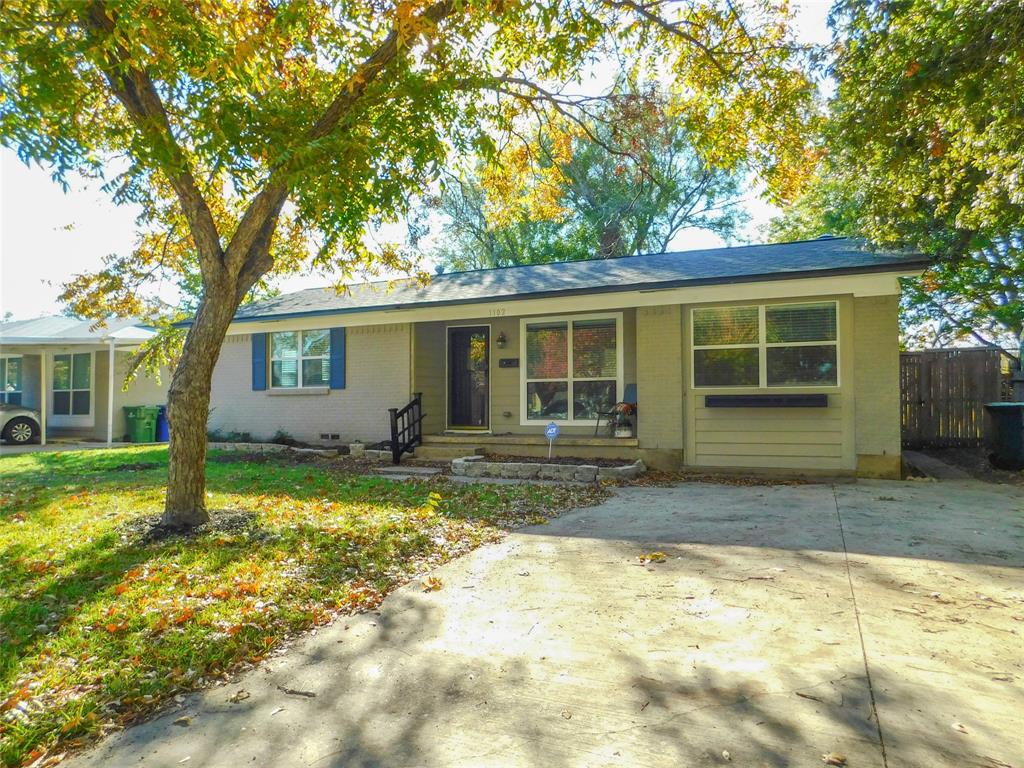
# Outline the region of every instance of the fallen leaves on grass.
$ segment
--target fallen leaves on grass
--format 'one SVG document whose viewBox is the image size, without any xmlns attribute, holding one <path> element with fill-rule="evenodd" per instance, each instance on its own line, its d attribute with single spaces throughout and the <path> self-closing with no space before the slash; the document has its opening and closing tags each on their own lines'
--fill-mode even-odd
<svg viewBox="0 0 1024 768">
<path fill-rule="evenodd" d="M 329 462 L 301 466 L 268 458 L 257 466 L 233 459 L 209 465 L 212 522 L 186 534 L 159 529 L 162 473 L 127 473 L 115 468 L 131 455 L 165 466 L 166 448 L 67 453 L 60 463 L 49 453 L 6 458 L 0 491 L 4 505 L 33 512 L 0 523 L 0 547 L 19 552 L 13 568 L 0 575 L 0 598 L 13 606 L 0 633 L 0 643 L 10 650 L 11 663 L 0 676 L 0 764 L 45 763 L 159 709 L 167 701 L 183 702 L 182 696 L 285 651 L 295 634 L 328 623 L 335 616 L 376 609 L 391 590 L 484 543 L 497 540 L 507 528 L 548 520 L 566 509 L 593 504 L 607 493 L 591 487 L 459 485 L 435 478 L 403 482 L 333 472 Z M 422 583 L 433 591 L 442 587 L 440 579 L 428 576 Z M 250 696 L 240 689 L 228 700 L 236 704 Z"/>
</svg>

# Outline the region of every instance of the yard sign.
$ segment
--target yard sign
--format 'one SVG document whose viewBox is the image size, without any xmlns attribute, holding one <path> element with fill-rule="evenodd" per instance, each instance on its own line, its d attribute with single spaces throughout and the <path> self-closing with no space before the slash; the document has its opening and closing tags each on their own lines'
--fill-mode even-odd
<svg viewBox="0 0 1024 768">
<path fill-rule="evenodd" d="M 550 459 L 552 455 L 552 451 L 554 440 L 560 435 L 560 427 L 554 422 L 550 422 L 546 427 L 544 433 L 549 443 L 549 447 L 548 458 Z"/>
</svg>

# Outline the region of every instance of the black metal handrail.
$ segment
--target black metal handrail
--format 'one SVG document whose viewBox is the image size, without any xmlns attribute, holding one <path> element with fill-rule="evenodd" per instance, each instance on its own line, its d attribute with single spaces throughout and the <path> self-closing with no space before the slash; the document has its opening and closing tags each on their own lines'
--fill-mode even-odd
<svg viewBox="0 0 1024 768">
<path fill-rule="evenodd" d="M 412 452 L 415 447 L 422 443 L 422 423 L 424 416 L 422 412 L 422 393 L 415 393 L 412 400 L 405 406 L 400 409 L 396 408 L 389 409 L 390 421 L 392 458 L 395 465 L 399 464 L 403 453 Z"/>
</svg>

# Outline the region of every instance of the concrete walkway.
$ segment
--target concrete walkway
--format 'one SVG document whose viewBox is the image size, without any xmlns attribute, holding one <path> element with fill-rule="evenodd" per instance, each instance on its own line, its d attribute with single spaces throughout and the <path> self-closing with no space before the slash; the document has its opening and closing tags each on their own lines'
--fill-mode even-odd
<svg viewBox="0 0 1024 768">
<path fill-rule="evenodd" d="M 148 443 L 144 444 L 134 443 L 115 442 L 110 445 L 104 442 L 85 442 L 49 439 L 46 445 L 36 444 L 19 445 L 5 442 L 0 443 L 0 456 L 25 454 L 30 453 L 50 453 L 118 448 L 135 447 L 142 445 L 166 445 L 166 443 Z"/>
<path fill-rule="evenodd" d="M 627 487 L 607 503 L 513 535 L 436 571 L 444 588 L 425 594 L 412 584 L 387 599 L 378 613 L 338 621 L 237 682 L 187 699 L 179 709 L 113 737 L 70 765 L 223 767 L 516 766 L 820 766 L 828 753 L 851 767 L 1024 766 L 1024 496 L 1014 489 L 971 482 L 863 482 L 846 485 L 747 487 L 693 483 L 669 489 Z M 642 566 L 639 554 L 664 552 L 666 561 Z M 234 704 L 229 698 L 242 689 L 250 695 Z M 316 694 L 291 696 L 280 688 Z M 174 725 L 185 714 L 192 724 Z"/>
</svg>

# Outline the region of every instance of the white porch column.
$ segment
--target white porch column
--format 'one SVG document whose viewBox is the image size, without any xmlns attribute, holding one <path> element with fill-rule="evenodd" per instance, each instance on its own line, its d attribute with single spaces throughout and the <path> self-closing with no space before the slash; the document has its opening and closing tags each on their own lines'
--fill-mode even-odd
<svg viewBox="0 0 1024 768">
<path fill-rule="evenodd" d="M 113 338 L 109 339 L 108 368 L 108 386 L 107 409 L 107 445 L 112 446 L 113 428 L 114 389 L 115 367 L 115 343 Z"/>
<path fill-rule="evenodd" d="M 40 444 L 46 446 L 47 430 L 47 415 L 48 401 L 47 394 L 48 388 L 47 383 L 48 379 L 47 368 L 47 353 L 44 348 L 40 355 Z"/>
</svg>

